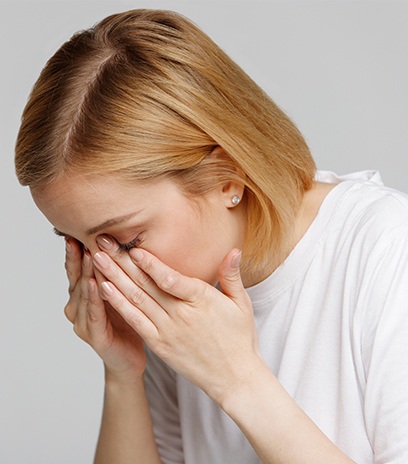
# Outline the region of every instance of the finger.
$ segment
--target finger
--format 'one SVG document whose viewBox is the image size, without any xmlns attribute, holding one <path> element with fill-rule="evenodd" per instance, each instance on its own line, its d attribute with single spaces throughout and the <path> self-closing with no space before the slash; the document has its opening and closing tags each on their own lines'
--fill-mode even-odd
<svg viewBox="0 0 408 464">
<path fill-rule="evenodd" d="M 82 263 L 82 274 L 80 282 L 80 289 L 75 319 L 74 322 L 74 329 L 78 336 L 83 337 L 86 331 L 87 323 L 87 313 L 89 302 L 89 293 L 88 284 L 89 280 L 93 277 L 93 273 L 91 257 L 88 251 L 84 251 Z"/>
<path fill-rule="evenodd" d="M 94 275 L 99 289 L 101 284 L 106 280 L 105 276 L 94 266 Z M 103 300 L 104 298 L 101 292 L 99 292 L 100 295 Z"/>
<path fill-rule="evenodd" d="M 100 249 L 111 257 L 112 260 L 116 262 L 121 269 L 130 277 L 130 279 L 154 298 L 158 296 L 157 294 L 161 292 L 150 276 L 149 276 L 141 269 L 134 264 L 128 253 L 121 250 L 118 243 L 111 237 L 107 235 L 102 235 L 97 237 L 97 241 Z"/>
<path fill-rule="evenodd" d="M 158 337 L 158 329 L 147 315 L 129 302 L 127 298 L 118 290 L 112 282 L 105 282 L 102 283 L 102 292 L 105 298 L 109 303 L 123 318 L 149 345 Z"/>
<path fill-rule="evenodd" d="M 69 291 L 70 295 L 69 300 L 64 309 L 65 315 L 70 322 L 74 325 L 76 319 L 81 298 L 81 279 L 84 266 L 84 258 L 82 253 L 82 247 L 80 248 L 76 245 L 80 245 L 74 239 L 70 239 L 71 243 L 73 240 L 74 244 L 73 246 L 78 249 L 68 247 L 67 254 L 71 255 L 68 259 L 71 261 L 72 269 L 72 273 L 77 273 L 78 277 L 74 279 L 71 273 L 71 278 Z M 78 253 L 78 250 L 81 254 L 81 258 L 72 256 Z M 77 264 L 75 261 L 79 261 L 79 267 Z M 69 267 L 66 265 L 67 269 Z"/>
<path fill-rule="evenodd" d="M 108 281 L 113 283 L 118 290 L 123 294 L 132 305 L 142 311 L 156 324 L 160 324 L 164 322 L 168 316 L 164 308 L 159 305 L 146 291 L 134 282 L 132 280 L 105 252 L 97 252 L 93 258 L 95 267 L 101 272 Z M 104 299 L 106 296 L 105 292 L 101 292 Z M 105 282 L 102 282 L 101 288 L 105 288 L 103 286 Z"/>
<path fill-rule="evenodd" d="M 91 342 L 96 350 L 98 350 L 98 346 L 96 344 L 102 334 L 106 331 L 107 325 L 107 317 L 104 302 L 98 292 L 97 282 L 94 278 L 88 279 L 88 304 L 86 316 L 87 318 L 87 331 Z"/>
<path fill-rule="evenodd" d="M 242 283 L 240 271 L 240 263 L 242 255 L 241 251 L 237 249 L 233 249 L 230 253 L 228 253 L 221 263 L 219 269 L 219 282 L 223 293 L 234 301 L 239 307 L 243 308 L 248 307 L 249 297 Z"/>
<path fill-rule="evenodd" d="M 113 261 L 128 275 L 132 282 L 142 289 L 156 301 L 164 305 L 163 307 L 168 307 L 168 294 L 159 289 L 153 279 L 135 264 L 131 259 L 128 252 L 121 250 L 118 243 L 109 235 L 104 234 L 97 237 L 96 239 L 100 249 L 110 256 Z M 108 279 L 113 281 L 122 292 L 126 295 L 131 295 L 132 288 L 128 291 L 121 286 L 117 280 Z M 131 296 L 129 301 L 135 301 Z"/>
<path fill-rule="evenodd" d="M 134 263 L 148 275 L 151 277 L 158 287 L 166 293 L 171 295 L 179 299 L 192 303 L 194 303 L 202 299 L 203 294 L 206 290 L 206 284 L 197 279 L 184 276 L 163 263 L 153 255 L 145 250 L 138 248 L 134 248 L 129 251 L 129 255 Z"/>
<path fill-rule="evenodd" d="M 77 240 L 67 236 L 66 241 L 66 254 L 65 267 L 69 283 L 69 292 L 72 293 L 79 280 L 81 276 L 82 260 L 82 248 Z"/>
</svg>

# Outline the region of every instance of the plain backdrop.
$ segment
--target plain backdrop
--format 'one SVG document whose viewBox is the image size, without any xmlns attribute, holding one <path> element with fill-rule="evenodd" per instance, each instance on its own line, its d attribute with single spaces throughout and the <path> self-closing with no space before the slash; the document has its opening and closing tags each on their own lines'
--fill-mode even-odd
<svg viewBox="0 0 408 464">
<path fill-rule="evenodd" d="M 408 3 L 404 1 L 221 1 L 174 1 L 170 0 L 53 2 L 0 2 L 0 112 L 1 265 L 0 334 L 1 379 L 0 385 L 0 462 L 7 464 L 91 464 L 98 431 L 103 397 L 103 374 L 101 362 L 89 347 L 78 339 L 63 314 L 67 288 L 63 266 L 64 252 L 63 240 L 53 235 L 51 227 L 35 208 L 28 191 L 17 183 L 13 167 L 14 145 L 21 113 L 32 85 L 46 61 L 75 31 L 88 27 L 109 14 L 133 8 L 161 8 L 177 10 L 193 20 L 202 28 L 254 78 L 296 122 L 308 141 L 320 169 L 332 170 L 341 174 L 362 169 L 378 169 L 387 185 L 407 192 L 408 144 Z"/>
</svg>

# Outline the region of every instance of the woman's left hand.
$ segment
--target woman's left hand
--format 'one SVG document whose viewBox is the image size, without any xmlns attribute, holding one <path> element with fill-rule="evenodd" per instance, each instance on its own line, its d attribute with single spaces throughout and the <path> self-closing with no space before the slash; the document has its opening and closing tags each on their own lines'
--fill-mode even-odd
<svg viewBox="0 0 408 464">
<path fill-rule="evenodd" d="M 219 281 L 223 292 L 200 280 L 184 276 L 164 264 L 146 250 L 134 248 L 127 253 L 120 251 L 115 241 L 109 236 L 112 246 L 99 254 L 106 259 L 94 259 L 94 264 L 107 280 L 100 285 L 103 296 L 144 340 L 151 350 L 178 373 L 201 388 L 215 401 L 221 405 L 228 395 L 250 378 L 254 370 L 265 366 L 259 353 L 251 301 L 242 284 L 239 268 L 240 254 L 239 250 L 234 249 L 223 260 L 219 269 Z"/>
</svg>

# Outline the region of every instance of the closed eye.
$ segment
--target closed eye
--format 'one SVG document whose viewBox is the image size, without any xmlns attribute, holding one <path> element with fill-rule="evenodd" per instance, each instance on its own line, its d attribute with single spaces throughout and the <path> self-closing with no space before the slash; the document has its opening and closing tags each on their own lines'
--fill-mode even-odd
<svg viewBox="0 0 408 464">
<path fill-rule="evenodd" d="M 140 244 L 142 241 L 139 237 L 139 236 L 126 243 L 122 244 L 118 242 L 119 246 L 119 249 L 123 251 L 128 251 L 133 248 L 137 248 Z M 56 235 L 62 237 L 67 238 L 70 237 L 66 234 L 60 231 L 54 227 L 53 230 Z M 86 249 L 87 249 L 80 241 L 79 243 Z"/>
<path fill-rule="evenodd" d="M 123 251 L 128 251 L 133 248 L 137 248 L 140 245 L 141 241 L 137 236 L 136 238 L 127 243 L 121 244 L 120 242 L 119 244 L 119 248 Z"/>
</svg>

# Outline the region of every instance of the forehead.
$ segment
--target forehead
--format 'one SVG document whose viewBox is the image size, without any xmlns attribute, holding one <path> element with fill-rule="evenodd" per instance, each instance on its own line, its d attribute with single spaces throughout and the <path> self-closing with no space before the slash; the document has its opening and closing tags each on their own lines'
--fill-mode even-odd
<svg viewBox="0 0 408 464">
<path fill-rule="evenodd" d="M 47 215 L 56 212 L 62 208 L 64 210 L 74 210 L 80 212 L 82 208 L 87 210 L 89 215 L 94 210 L 99 211 L 113 203 L 117 204 L 117 200 L 122 199 L 133 190 L 130 184 L 113 177 L 89 176 L 69 176 L 63 177 L 52 183 L 44 187 L 38 188 L 33 188 L 31 191 L 33 198 L 39 208 Z"/>
<path fill-rule="evenodd" d="M 33 188 L 31 192 L 34 200 L 38 207 L 54 227 L 63 232 L 77 237 L 79 231 L 87 230 L 114 217 L 130 214 L 137 210 L 149 209 L 155 211 L 160 211 L 161 206 L 169 200 L 176 201 L 180 198 L 181 193 L 175 182 L 168 179 L 163 179 L 146 182 L 132 182 L 113 176 L 77 176 L 64 177 L 43 188 Z"/>
</svg>

